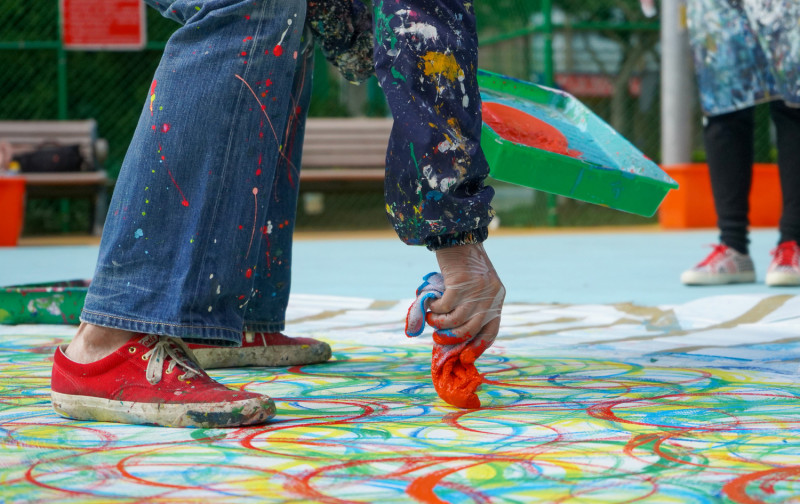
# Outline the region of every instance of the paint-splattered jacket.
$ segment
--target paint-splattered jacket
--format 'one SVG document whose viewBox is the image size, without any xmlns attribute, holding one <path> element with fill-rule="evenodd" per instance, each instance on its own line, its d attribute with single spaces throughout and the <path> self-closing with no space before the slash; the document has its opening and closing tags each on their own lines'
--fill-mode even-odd
<svg viewBox="0 0 800 504">
<path fill-rule="evenodd" d="M 712 116 L 743 109 L 759 103 L 780 99 L 792 106 L 800 106 L 800 2 L 794 0 L 688 0 L 688 24 L 703 112 Z"/>
<path fill-rule="evenodd" d="M 488 173 L 488 165 L 480 147 L 481 104 L 477 80 L 477 37 L 472 2 L 434 0 L 374 0 L 375 70 L 395 120 L 387 152 L 385 188 L 386 207 L 390 220 L 401 239 L 408 244 L 425 245 L 432 249 L 462 244 L 482 242 L 487 236 L 487 226 L 493 215 L 490 203 L 495 191 L 483 183 Z M 326 56 L 348 76 L 364 74 L 351 59 L 342 58 L 342 54 L 357 52 L 358 27 L 364 25 L 360 7 L 352 8 L 352 0 L 318 0 L 309 3 L 310 11 L 309 24 L 317 33 Z M 351 17 L 350 21 L 340 19 L 342 15 Z"/>
</svg>

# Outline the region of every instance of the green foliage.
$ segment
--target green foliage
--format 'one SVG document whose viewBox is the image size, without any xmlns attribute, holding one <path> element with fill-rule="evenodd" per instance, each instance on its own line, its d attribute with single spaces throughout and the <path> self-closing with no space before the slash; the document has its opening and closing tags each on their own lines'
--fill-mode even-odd
<svg viewBox="0 0 800 504">
<path fill-rule="evenodd" d="M 56 0 L 3 0 L 0 9 L 0 41 L 6 42 L 21 41 L 50 41 L 58 39 L 58 4 Z"/>
<path fill-rule="evenodd" d="M 474 3 L 474 7 L 479 30 L 485 30 L 495 32 L 522 28 L 528 25 L 533 14 L 541 11 L 541 0 L 494 0 L 490 1 L 478 1 Z"/>
</svg>

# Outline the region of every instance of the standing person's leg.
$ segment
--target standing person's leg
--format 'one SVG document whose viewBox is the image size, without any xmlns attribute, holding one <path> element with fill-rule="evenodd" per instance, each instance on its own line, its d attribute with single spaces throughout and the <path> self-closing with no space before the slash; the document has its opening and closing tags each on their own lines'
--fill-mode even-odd
<svg viewBox="0 0 800 504">
<path fill-rule="evenodd" d="M 752 177 L 752 167 L 754 160 L 754 108 L 746 109 L 707 118 L 703 130 L 705 147 L 714 201 L 718 219 L 717 225 L 720 230 L 720 242 L 742 254 L 748 254 L 749 199 Z"/>
<path fill-rule="evenodd" d="M 774 286 L 800 285 L 800 224 L 800 109 L 787 106 L 783 101 L 770 102 L 770 110 L 777 134 L 778 160 L 783 206 L 779 227 L 780 235 L 778 247 L 773 251 L 773 259 L 767 273 L 766 284 Z"/>
<path fill-rule="evenodd" d="M 95 276 L 86 299 L 81 328 L 65 354 L 57 350 L 53 376 L 54 407 L 72 417 L 109 419 L 123 422 L 222 425 L 261 422 L 275 411 L 261 397 L 261 411 L 232 415 L 231 398 L 201 397 L 198 380 L 219 386 L 193 365 L 174 336 L 190 341 L 234 345 L 240 342 L 249 301 L 259 293 L 256 278 L 263 246 L 256 233 L 265 226 L 276 165 L 283 154 L 282 135 L 291 109 L 289 99 L 301 43 L 305 13 L 305 1 L 208 0 L 201 4 L 187 0 L 147 1 L 165 15 L 183 24 L 167 44 L 121 172 L 108 215 Z M 214 416 L 198 421 L 196 402 L 204 407 L 215 399 Z M 88 398 L 111 401 L 88 413 L 79 407 Z M 157 416 L 167 402 L 174 411 L 170 420 Z M 176 365 L 187 371 L 176 378 L 169 377 Z M 261 396 L 239 391 L 252 402 Z M 195 381 L 192 387 L 186 384 L 187 375 Z M 160 335 L 147 338 L 134 333 Z"/>
<path fill-rule="evenodd" d="M 250 298 L 245 310 L 243 345 L 237 347 L 190 344 L 191 349 L 204 369 L 251 366 L 290 366 L 316 363 L 328 360 L 332 351 L 326 343 L 310 338 L 293 338 L 283 335 L 291 282 L 292 241 L 296 217 L 298 192 L 305 124 L 311 97 L 313 66 L 313 46 L 310 34 L 306 34 L 304 49 L 298 57 L 297 68 L 289 102 L 288 122 L 282 134 L 283 153 L 276 168 L 265 224 L 256 231 L 256 239 L 263 243 L 253 275 L 257 286 L 256 293 Z"/>
<path fill-rule="evenodd" d="M 682 274 L 681 281 L 686 284 L 695 285 L 755 282 L 755 274 L 753 264 L 748 252 L 749 198 L 752 176 L 752 166 L 754 159 L 754 112 L 752 107 L 739 111 L 706 117 L 703 130 L 706 153 L 721 243 L 698 265 Z"/>
</svg>

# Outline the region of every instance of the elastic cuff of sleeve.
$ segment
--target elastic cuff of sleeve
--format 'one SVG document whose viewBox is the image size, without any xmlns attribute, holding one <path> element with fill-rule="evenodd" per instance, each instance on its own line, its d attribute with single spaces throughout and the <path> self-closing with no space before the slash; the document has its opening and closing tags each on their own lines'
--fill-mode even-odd
<svg viewBox="0 0 800 504">
<path fill-rule="evenodd" d="M 462 245 L 483 243 L 488 237 L 488 227 L 482 227 L 475 230 L 426 238 L 425 243 L 428 249 L 433 251 L 445 248 Z"/>
</svg>

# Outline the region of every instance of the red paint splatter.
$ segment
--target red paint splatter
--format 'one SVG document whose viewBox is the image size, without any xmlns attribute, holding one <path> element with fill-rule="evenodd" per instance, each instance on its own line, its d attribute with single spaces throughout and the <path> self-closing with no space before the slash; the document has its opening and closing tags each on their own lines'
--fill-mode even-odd
<svg viewBox="0 0 800 504">
<path fill-rule="evenodd" d="M 255 173 L 256 176 L 260 176 L 262 172 L 261 168 L 258 168 Z"/>
<path fill-rule="evenodd" d="M 253 273 L 252 268 L 248 268 L 248 269 L 245 274 L 246 278 L 251 278 Z"/>
<path fill-rule="evenodd" d="M 483 120 L 500 136 L 505 139 L 516 143 L 571 157 L 579 157 L 583 153 L 568 148 L 568 141 L 558 129 L 520 110 L 503 104 L 491 102 L 484 102 L 482 108 Z"/>
<path fill-rule="evenodd" d="M 243 42 L 247 42 L 252 40 L 253 39 L 252 36 L 248 36 L 243 39 Z"/>
<path fill-rule="evenodd" d="M 243 225 L 239 225 L 238 228 L 240 230 L 244 229 L 243 228 Z"/>
<path fill-rule="evenodd" d="M 246 20 L 250 20 L 250 15 L 246 15 L 244 16 Z"/>
<path fill-rule="evenodd" d="M 240 55 L 243 56 L 241 57 L 247 56 L 247 52 L 246 51 L 242 51 Z"/>
<path fill-rule="evenodd" d="M 800 474 L 800 466 L 793 466 L 773 468 L 761 471 L 754 472 L 737 477 L 736 479 L 727 483 L 723 487 L 723 493 L 727 495 L 733 502 L 740 504 L 762 504 L 766 501 L 752 495 L 753 491 L 748 492 L 748 485 L 753 484 L 761 480 L 761 484 L 757 487 L 766 494 L 774 494 L 774 485 L 776 483 L 797 478 Z"/>
<path fill-rule="evenodd" d="M 184 207 L 188 207 L 189 206 L 189 202 L 185 199 L 183 199 L 182 204 Z"/>
<path fill-rule="evenodd" d="M 301 107 L 299 106 L 298 105 L 295 109 L 295 114 L 298 116 L 300 116 L 302 111 Z"/>
<path fill-rule="evenodd" d="M 283 49 L 281 45 L 276 45 L 274 49 L 273 50 L 273 55 L 277 57 L 280 57 L 283 53 Z"/>
<path fill-rule="evenodd" d="M 265 82 L 265 86 L 269 87 L 270 86 L 274 83 L 268 77 Z"/>
<path fill-rule="evenodd" d="M 162 124 L 161 130 L 163 133 L 167 133 L 171 128 L 171 126 L 169 123 L 166 123 Z"/>
</svg>

